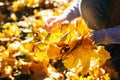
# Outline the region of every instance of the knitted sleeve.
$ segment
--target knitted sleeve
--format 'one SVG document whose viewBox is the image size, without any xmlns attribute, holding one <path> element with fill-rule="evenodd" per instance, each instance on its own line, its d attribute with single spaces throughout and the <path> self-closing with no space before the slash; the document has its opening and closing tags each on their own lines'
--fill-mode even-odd
<svg viewBox="0 0 120 80">
<path fill-rule="evenodd" d="M 75 19 L 76 18 L 80 17 L 80 10 L 79 12 L 80 8 L 79 9 L 81 2 L 81 0 L 76 0 L 69 5 L 71 6 L 67 8 L 61 16 L 62 18 L 63 16 L 66 20 L 71 21 Z"/>
<path fill-rule="evenodd" d="M 93 39 L 96 45 L 97 44 L 107 44 L 105 45 L 110 44 L 120 44 L 120 25 L 113 28 L 110 28 L 98 31 L 94 31 L 93 34 Z"/>
</svg>

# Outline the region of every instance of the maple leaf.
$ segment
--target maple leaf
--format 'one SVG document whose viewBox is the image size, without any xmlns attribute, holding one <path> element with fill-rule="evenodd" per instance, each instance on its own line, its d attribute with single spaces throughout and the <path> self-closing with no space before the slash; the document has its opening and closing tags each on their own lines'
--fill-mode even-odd
<svg viewBox="0 0 120 80">
<path fill-rule="evenodd" d="M 76 70 L 79 65 L 79 71 L 77 71 L 77 73 L 81 73 L 83 75 L 87 73 L 89 70 L 92 56 L 93 57 L 95 57 L 95 59 L 99 59 L 98 65 L 101 66 L 106 62 L 106 60 L 110 59 L 110 55 L 108 51 L 105 50 L 103 46 L 98 46 L 100 47 L 95 46 L 88 38 L 83 38 L 81 41 L 80 38 L 76 39 L 74 39 L 73 42 L 71 42 L 69 50 L 63 54 L 62 59 L 64 61 L 62 61 L 65 67 L 70 70 L 73 68 L 76 68 Z"/>
<path fill-rule="evenodd" d="M 76 21 L 76 30 L 77 30 L 79 35 L 84 35 L 91 31 L 93 31 L 89 28 L 88 27 L 86 23 L 83 18 L 78 18 Z"/>
<path fill-rule="evenodd" d="M 34 53 L 34 58 L 36 61 L 45 62 L 45 61 L 48 62 L 49 60 L 47 56 L 44 51 L 42 52 L 43 51 L 39 52 L 34 52 L 35 54 Z"/>
<path fill-rule="evenodd" d="M 90 63 L 91 54 L 94 53 L 95 46 L 92 46 L 92 42 L 91 44 L 90 41 L 87 39 L 83 39 L 82 41 L 79 37 L 78 39 L 74 39 L 73 42 L 71 42 L 69 51 L 65 53 L 64 54 L 62 58 L 63 60 L 63 64 L 64 64 L 66 68 L 70 69 L 75 68 L 77 68 L 78 64 L 79 64 L 81 68 L 82 68 L 80 72 L 82 73 L 80 74 L 86 74 L 89 69 Z"/>
<path fill-rule="evenodd" d="M 47 50 L 47 54 L 50 60 L 51 59 L 55 59 L 59 57 L 60 57 L 60 49 L 62 48 L 58 47 L 55 43 L 51 43 L 53 44 L 50 44 L 48 49 Z"/>
<path fill-rule="evenodd" d="M 98 63 L 99 67 L 100 66 L 104 65 L 107 60 L 111 58 L 110 53 L 106 50 L 105 50 L 104 46 L 99 46 L 98 45 L 97 50 L 96 49 L 94 54 L 91 55 L 94 57 L 99 60 Z"/>
<path fill-rule="evenodd" d="M 57 32 L 53 33 L 50 33 L 46 36 L 45 41 L 45 43 L 49 45 L 50 44 L 55 42 L 59 42 L 61 38 L 61 36 L 64 34 Z"/>
</svg>

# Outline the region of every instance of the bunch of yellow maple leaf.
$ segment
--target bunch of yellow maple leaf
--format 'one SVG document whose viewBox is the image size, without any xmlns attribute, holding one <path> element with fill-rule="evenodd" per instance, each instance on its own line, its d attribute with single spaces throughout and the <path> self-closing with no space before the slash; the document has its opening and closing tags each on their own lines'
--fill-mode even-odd
<svg viewBox="0 0 120 80">
<path fill-rule="evenodd" d="M 92 41 L 88 38 L 88 34 L 91 30 L 88 28 L 86 24 L 82 18 L 81 18 L 76 21 L 76 24 L 72 24 L 68 23 L 66 30 L 65 28 L 63 28 L 67 26 L 62 26 L 63 30 L 62 29 L 57 33 L 66 32 L 60 38 L 56 38 L 59 39 L 54 41 L 55 42 L 50 43 L 49 47 L 47 51 L 48 57 L 55 60 L 61 59 L 62 62 L 65 67 L 65 69 L 66 67 L 69 73 L 69 71 L 76 75 L 71 77 L 67 77 L 74 80 L 75 79 L 81 79 L 85 77 L 81 77 L 81 76 L 87 74 L 87 72 L 90 76 L 84 79 L 90 78 L 88 80 L 94 79 L 96 78 L 100 78 L 101 75 L 107 75 L 107 79 L 109 79 L 109 76 L 104 72 L 104 68 L 102 72 L 101 68 L 102 70 L 101 66 L 106 62 L 106 60 L 110 59 L 110 55 L 109 52 L 106 51 L 103 46 L 98 46 L 100 47 L 95 46 Z M 90 74 L 88 73 L 92 71 L 93 71 L 93 74 L 95 69 L 96 72 L 96 70 L 100 72 L 102 74 L 100 75 L 98 74 L 94 74 L 96 75 L 98 76 L 94 76 Z M 102 77 L 105 79 L 106 79 L 106 77 Z M 78 77 L 78 75 L 82 75 L 80 76 Z M 89 77 L 92 76 L 94 77 Z"/>
</svg>

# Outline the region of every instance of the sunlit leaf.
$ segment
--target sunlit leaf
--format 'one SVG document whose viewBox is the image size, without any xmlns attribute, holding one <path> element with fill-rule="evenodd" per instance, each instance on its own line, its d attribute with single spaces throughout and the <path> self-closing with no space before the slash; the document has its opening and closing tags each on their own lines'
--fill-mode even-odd
<svg viewBox="0 0 120 80">
<path fill-rule="evenodd" d="M 68 38 L 67 37 L 70 32 L 66 32 L 61 38 L 60 41 L 64 41 Z"/>
<path fill-rule="evenodd" d="M 64 34 L 60 33 L 59 33 L 55 32 L 57 33 L 52 33 L 48 34 L 48 35 L 45 39 L 45 43 L 48 44 L 55 42 L 59 42 L 61 38 L 61 36 Z"/>
<path fill-rule="evenodd" d="M 46 54 L 44 53 L 46 52 L 37 52 L 34 54 L 34 58 L 36 61 L 45 62 L 46 60 L 47 64 L 49 60 Z"/>
<path fill-rule="evenodd" d="M 77 19 L 76 22 L 76 28 L 79 34 L 82 35 L 83 35 L 91 31 L 91 30 L 92 29 L 88 28 L 87 23 L 83 20 L 85 19 L 80 18 L 82 19 Z"/>
<path fill-rule="evenodd" d="M 58 47 L 55 43 L 51 43 L 53 44 L 50 44 L 48 50 L 47 49 L 47 54 L 50 59 L 55 59 L 59 57 L 60 57 L 60 47 Z"/>
<path fill-rule="evenodd" d="M 93 47 L 93 45 L 92 47 L 90 43 L 87 43 L 90 41 L 86 42 L 85 43 L 86 40 L 81 41 L 83 42 L 79 42 L 79 40 L 73 40 L 74 42 L 73 41 L 71 47 L 70 45 L 70 50 L 72 50 L 68 53 L 65 53 L 63 58 L 63 62 L 65 66 L 69 69 L 76 67 L 77 67 L 78 63 L 82 69 L 80 72 L 82 73 L 80 74 L 86 74 L 89 69 L 90 63 L 91 52 L 92 54 L 93 52 L 92 53 Z M 69 64 L 68 62 L 69 60 Z"/>
<path fill-rule="evenodd" d="M 99 46 L 97 50 L 94 51 L 96 51 L 95 56 L 94 55 L 93 53 L 93 57 L 97 57 L 95 58 L 97 59 L 98 57 L 99 61 L 99 65 L 102 66 L 107 60 L 111 58 L 110 53 L 109 52 L 105 50 L 104 46 Z"/>
</svg>

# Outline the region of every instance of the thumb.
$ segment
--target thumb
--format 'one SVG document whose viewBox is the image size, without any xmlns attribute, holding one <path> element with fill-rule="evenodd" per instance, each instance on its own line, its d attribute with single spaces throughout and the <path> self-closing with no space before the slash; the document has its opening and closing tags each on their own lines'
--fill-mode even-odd
<svg viewBox="0 0 120 80">
<path fill-rule="evenodd" d="M 55 19 L 49 23 L 48 22 L 48 26 L 53 26 L 59 22 L 59 20 L 57 19 Z"/>
</svg>

